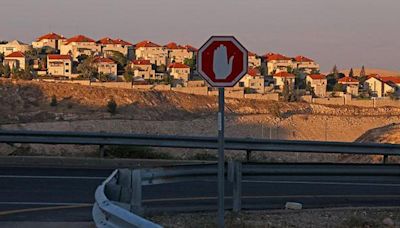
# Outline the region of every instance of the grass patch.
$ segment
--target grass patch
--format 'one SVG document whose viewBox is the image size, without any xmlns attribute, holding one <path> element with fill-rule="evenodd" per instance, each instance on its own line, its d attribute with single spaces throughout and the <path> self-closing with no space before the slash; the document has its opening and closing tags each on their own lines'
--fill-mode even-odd
<svg viewBox="0 0 400 228">
<path fill-rule="evenodd" d="M 174 157 L 166 153 L 154 151 L 154 150 L 148 147 L 136 146 L 107 146 L 105 149 L 105 157 L 120 158 L 142 159 L 174 159 Z"/>
</svg>

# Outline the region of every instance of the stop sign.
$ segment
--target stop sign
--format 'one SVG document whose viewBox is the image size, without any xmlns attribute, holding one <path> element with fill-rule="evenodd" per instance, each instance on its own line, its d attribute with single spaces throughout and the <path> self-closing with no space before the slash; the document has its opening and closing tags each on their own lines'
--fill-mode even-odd
<svg viewBox="0 0 400 228">
<path fill-rule="evenodd" d="M 248 63 L 248 51 L 232 36 L 212 36 L 199 50 L 197 56 L 197 68 L 200 75 L 213 87 L 232 87 L 247 73 Z"/>
</svg>

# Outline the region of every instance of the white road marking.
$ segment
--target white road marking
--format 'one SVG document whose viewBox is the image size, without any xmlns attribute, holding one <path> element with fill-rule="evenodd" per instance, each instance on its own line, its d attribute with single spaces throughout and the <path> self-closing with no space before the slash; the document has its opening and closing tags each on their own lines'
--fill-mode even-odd
<svg viewBox="0 0 400 228">
<path fill-rule="evenodd" d="M 319 185 L 344 185 L 363 186 L 376 186 L 395 187 L 400 187 L 400 184 L 386 183 L 370 183 L 366 182 L 362 183 L 352 182 L 331 182 L 311 181 L 276 181 L 256 180 L 244 180 L 241 182 L 250 183 L 262 183 L 281 184 L 300 184 Z"/>
<path fill-rule="evenodd" d="M 58 202 L 0 202 L 0 205 L 94 205 L 91 203 L 76 203 Z"/>
<path fill-rule="evenodd" d="M 0 175 L 0 178 L 11 178 L 30 179 L 89 179 L 100 180 L 104 180 L 108 177 L 100 177 L 82 176 L 39 176 L 21 175 Z"/>
</svg>

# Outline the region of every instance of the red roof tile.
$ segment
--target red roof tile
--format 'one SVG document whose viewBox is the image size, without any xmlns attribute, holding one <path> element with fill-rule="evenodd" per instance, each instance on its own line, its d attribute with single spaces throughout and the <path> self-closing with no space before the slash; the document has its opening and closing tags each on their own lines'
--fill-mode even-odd
<svg viewBox="0 0 400 228">
<path fill-rule="evenodd" d="M 6 56 L 4 57 L 11 58 L 18 58 L 25 57 L 25 54 L 23 52 L 19 51 L 15 52 L 13 52 Z"/>
<path fill-rule="evenodd" d="M 185 47 L 183 47 L 179 45 L 178 46 L 175 42 L 171 42 L 167 44 L 163 47 L 165 47 L 169 49 L 185 49 Z"/>
<path fill-rule="evenodd" d="M 116 42 L 112 39 L 108 37 L 104 37 L 106 38 L 103 38 L 97 41 L 97 43 L 102 44 L 116 44 Z"/>
<path fill-rule="evenodd" d="M 53 59 L 58 60 L 63 59 L 70 60 L 71 58 L 71 56 L 69 55 L 63 55 L 53 54 L 49 54 L 47 55 L 48 59 Z"/>
<path fill-rule="evenodd" d="M 256 56 L 256 54 L 252 52 L 248 51 L 248 56 Z"/>
<path fill-rule="evenodd" d="M 295 75 L 287 72 L 281 72 L 274 74 L 273 77 L 280 77 L 291 78 L 295 78 Z"/>
<path fill-rule="evenodd" d="M 180 63 L 175 62 L 177 63 L 172 63 L 167 67 L 170 68 L 190 68 L 190 67 L 184 64 Z"/>
<path fill-rule="evenodd" d="M 150 60 L 132 60 L 132 63 L 135 65 L 151 65 L 151 64 Z"/>
<path fill-rule="evenodd" d="M 187 44 L 188 45 L 183 46 L 185 47 L 187 51 L 193 52 L 197 52 L 198 50 L 198 49 L 192 46 Z"/>
<path fill-rule="evenodd" d="M 313 62 L 315 61 L 311 59 L 303 56 L 296 56 L 295 58 L 296 62 Z"/>
<path fill-rule="evenodd" d="M 67 39 L 65 44 L 68 44 L 74 42 L 94 42 L 96 41 L 83 35 L 78 35 L 73 37 L 72 37 L 68 39 Z"/>
<path fill-rule="evenodd" d="M 44 39 L 54 40 L 65 39 L 65 37 L 59 34 L 57 34 L 52 32 L 50 33 L 49 33 L 39 37 L 39 38 L 36 39 L 36 41 L 40 41 Z"/>
<path fill-rule="evenodd" d="M 145 41 L 142 41 L 136 44 L 135 46 L 136 48 L 145 47 L 161 47 L 161 46 L 148 40 L 143 40 Z"/>
<path fill-rule="evenodd" d="M 247 74 L 249 74 L 251 76 L 256 76 L 260 75 L 260 73 L 258 69 L 256 68 L 250 68 L 249 66 Z"/>
<path fill-rule="evenodd" d="M 378 78 L 380 79 L 384 82 L 386 83 L 388 82 L 392 82 L 396 84 L 400 84 L 400 77 L 392 76 L 382 76 Z"/>
<path fill-rule="evenodd" d="M 112 59 L 101 57 L 96 57 L 94 60 L 94 62 L 99 63 L 115 63 Z"/>
<path fill-rule="evenodd" d="M 338 80 L 338 83 L 345 83 L 343 84 L 350 83 L 359 83 L 359 81 L 357 79 L 346 76 L 347 77 L 343 77 Z"/>
<path fill-rule="evenodd" d="M 132 46 L 133 44 L 124 40 L 118 38 L 114 40 L 115 42 L 119 44 L 128 46 Z"/>
<path fill-rule="evenodd" d="M 280 54 L 274 53 L 266 53 L 268 54 L 264 55 L 265 60 L 269 61 L 278 60 L 291 60 L 291 58 L 285 56 Z"/>
<path fill-rule="evenodd" d="M 316 80 L 326 79 L 326 76 L 322 74 L 310 74 L 312 75 L 308 75 L 311 79 Z"/>
</svg>

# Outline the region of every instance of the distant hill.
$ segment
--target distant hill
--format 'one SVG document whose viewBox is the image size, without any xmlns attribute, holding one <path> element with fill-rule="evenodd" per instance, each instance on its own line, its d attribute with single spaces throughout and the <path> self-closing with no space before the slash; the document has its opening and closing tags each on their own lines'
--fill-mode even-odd
<svg viewBox="0 0 400 228">
<path fill-rule="evenodd" d="M 400 76 L 400 71 L 394 71 L 382 69 L 366 68 L 365 69 L 367 75 L 372 74 L 379 74 L 383 76 Z M 361 70 L 361 68 L 353 68 L 354 75 L 357 76 L 358 76 Z M 340 72 L 346 74 L 344 75 L 348 75 L 350 70 L 351 69 L 347 69 L 343 70 L 340 70 Z M 326 73 L 324 74 L 329 74 L 330 72 Z"/>
</svg>

